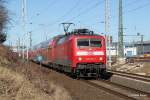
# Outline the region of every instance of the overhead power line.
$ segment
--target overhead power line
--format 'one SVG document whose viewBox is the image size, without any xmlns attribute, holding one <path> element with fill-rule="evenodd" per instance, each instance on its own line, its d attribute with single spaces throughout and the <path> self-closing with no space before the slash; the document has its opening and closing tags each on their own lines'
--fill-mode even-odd
<svg viewBox="0 0 150 100">
<path fill-rule="evenodd" d="M 92 10 L 97 7 L 105 1 L 103 0 L 100 2 L 99 1 L 95 3 L 91 6 L 82 11 L 77 15 L 73 17 L 69 20 L 67 21 L 63 20 L 62 22 L 65 22 L 63 21 L 68 22 L 73 21 L 75 19 L 86 13 L 88 13 Z M 48 26 L 52 26 L 56 24 L 56 23 L 60 23 L 61 19 L 63 19 L 66 15 L 67 17 L 67 13 L 73 13 L 71 11 L 75 9 L 77 7 L 73 7 L 75 8 L 72 8 L 68 11 L 56 21 L 52 22 L 53 23 L 48 24 Z M 74 5 L 76 6 L 80 3 L 78 2 Z M 92 1 L 90 0 L 89 0 L 90 2 Z M 88 1 L 88 3 L 89 3 L 89 2 Z"/>
<path fill-rule="evenodd" d="M 139 10 L 148 6 L 150 6 L 150 3 L 145 3 L 147 4 L 141 5 L 133 9 L 127 11 L 127 13 L 132 12 Z M 125 11 L 124 13 L 126 13 Z"/>
<path fill-rule="evenodd" d="M 133 12 L 144 8 L 150 6 L 150 3 L 146 3 L 146 4 L 141 5 L 135 8 L 131 9 L 127 11 L 124 11 L 123 14 L 125 14 Z M 113 18 L 111 19 L 117 18 L 116 15 L 110 18 Z M 101 22 L 97 22 L 95 23 L 99 23 Z M 130 2 L 130 4 L 131 4 L 131 3 Z M 93 22 L 93 24 L 94 24 L 94 23 Z"/>
<path fill-rule="evenodd" d="M 135 0 L 133 1 L 132 1 L 124 5 L 123 8 L 125 8 L 130 6 L 134 4 L 138 4 L 136 3 L 142 1 L 140 0 Z M 126 5 L 127 5 L 128 6 L 126 6 Z M 125 7 L 124 7 L 124 6 L 125 6 Z"/>
<path fill-rule="evenodd" d="M 61 19 L 62 20 L 67 16 L 73 12 L 73 10 L 77 8 L 80 2 L 80 0 L 78 0 L 72 8 L 70 9 L 60 17 L 55 21 L 48 25 L 52 26 L 50 25 L 55 25 L 56 23 L 60 23 Z M 91 1 L 92 0 L 90 0 L 90 1 Z"/>
<path fill-rule="evenodd" d="M 30 20 L 32 20 L 34 17 L 34 19 L 41 15 L 43 13 L 47 12 L 47 8 L 48 9 L 58 3 L 58 1 L 56 0 L 51 1 L 49 4 L 48 2 L 48 6 L 47 6 L 41 10 L 41 12 L 36 13 L 32 16 L 31 16 Z"/>
<path fill-rule="evenodd" d="M 72 13 L 73 10 L 77 8 L 80 2 L 80 0 L 77 0 L 77 1 L 74 6 L 65 13 L 60 17 L 56 20 L 46 26 L 54 26 L 56 24 L 61 22 L 61 20 L 67 16 Z M 32 30 L 35 31 L 37 29 Z M 55 1 L 57 0 L 53 0 Z M 90 1 L 92 0 L 88 0 Z"/>
<path fill-rule="evenodd" d="M 93 5 L 89 7 L 83 11 L 82 11 L 77 15 L 73 17 L 69 20 L 67 21 L 71 21 L 81 16 L 86 13 L 88 13 L 92 10 L 97 7 L 101 4 L 104 3 L 104 0 L 101 1 L 100 3 L 99 1 L 97 2 Z"/>
<path fill-rule="evenodd" d="M 73 10 L 76 9 L 81 1 L 82 0 L 78 0 L 73 7 L 69 10 L 63 15 L 58 19 L 61 19 L 67 16 L 72 13 Z"/>
<path fill-rule="evenodd" d="M 78 15 L 73 17 L 72 19 L 66 21 L 62 19 L 64 18 L 64 17 L 71 13 L 72 13 L 72 12 L 78 5 L 80 0 L 77 2 L 76 3 L 72 9 L 71 9 L 62 16 L 56 21 L 48 25 L 51 26 L 57 24 L 55 23 L 65 22 L 69 22 L 82 15 L 83 14 L 87 13 L 98 6 L 99 4 L 99 2 L 97 2 L 93 5 L 90 7 L 89 7 L 83 11 L 78 14 Z M 92 1 L 90 0 L 89 1 L 89 2 L 86 3 L 88 4 Z M 62 21 L 61 22 L 61 20 L 62 20 Z"/>
<path fill-rule="evenodd" d="M 135 4 L 137 4 L 137 2 L 141 1 L 139 0 L 136 0 L 132 1 L 128 3 L 121 7 L 124 9 L 129 8 L 129 6 L 131 6 Z M 117 18 L 116 15 L 112 15 L 112 18 Z M 125 11 L 123 11 L 123 14 L 127 12 Z M 118 7 L 118 9 L 119 9 L 119 8 Z"/>
</svg>

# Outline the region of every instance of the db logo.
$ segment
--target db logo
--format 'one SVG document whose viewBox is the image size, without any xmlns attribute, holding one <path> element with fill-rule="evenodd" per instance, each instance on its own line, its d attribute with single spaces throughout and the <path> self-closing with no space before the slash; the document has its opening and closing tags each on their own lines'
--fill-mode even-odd
<svg viewBox="0 0 150 100">
<path fill-rule="evenodd" d="M 88 52 L 88 55 L 93 55 L 93 52 Z"/>
</svg>

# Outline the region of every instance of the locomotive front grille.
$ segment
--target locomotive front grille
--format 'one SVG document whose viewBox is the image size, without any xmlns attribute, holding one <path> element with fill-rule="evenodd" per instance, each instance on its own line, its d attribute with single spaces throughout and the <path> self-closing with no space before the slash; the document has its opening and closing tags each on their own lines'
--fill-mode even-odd
<svg viewBox="0 0 150 100">
<path fill-rule="evenodd" d="M 103 68 L 104 66 L 104 64 L 103 63 L 99 63 L 97 64 L 78 64 L 78 69 L 83 69 L 88 68 L 86 69 L 93 68 Z"/>
<path fill-rule="evenodd" d="M 84 77 L 86 76 L 90 77 L 89 76 L 91 77 L 92 76 L 96 77 L 94 76 L 99 75 L 102 70 L 103 68 L 104 70 L 104 65 L 102 64 L 78 64 L 77 71 L 78 69 L 78 73 L 79 75 Z"/>
</svg>

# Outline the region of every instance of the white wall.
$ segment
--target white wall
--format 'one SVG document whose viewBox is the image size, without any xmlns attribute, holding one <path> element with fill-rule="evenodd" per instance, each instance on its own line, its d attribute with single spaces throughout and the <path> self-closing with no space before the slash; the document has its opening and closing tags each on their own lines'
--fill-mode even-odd
<svg viewBox="0 0 150 100">
<path fill-rule="evenodd" d="M 127 55 L 125 56 L 130 55 L 128 53 L 130 52 L 132 55 L 130 56 L 136 56 L 137 54 L 137 48 L 135 47 L 128 47 L 124 48 L 124 55 Z M 112 55 L 110 56 L 114 56 L 118 55 L 118 52 L 115 47 L 111 47 L 111 49 L 109 53 L 109 48 L 107 48 L 107 57 L 110 53 Z M 131 52 L 132 52 L 133 53 L 131 53 Z"/>
<path fill-rule="evenodd" d="M 111 47 L 111 49 L 109 53 L 109 48 L 107 48 L 107 56 L 111 54 L 112 56 L 116 56 L 117 54 L 116 55 L 117 52 L 115 47 Z"/>
<path fill-rule="evenodd" d="M 132 55 L 129 56 L 136 56 L 137 54 L 137 48 L 135 47 L 128 47 L 124 49 L 124 53 L 127 57 L 128 55 L 129 57 L 128 52 L 132 52 Z"/>
</svg>

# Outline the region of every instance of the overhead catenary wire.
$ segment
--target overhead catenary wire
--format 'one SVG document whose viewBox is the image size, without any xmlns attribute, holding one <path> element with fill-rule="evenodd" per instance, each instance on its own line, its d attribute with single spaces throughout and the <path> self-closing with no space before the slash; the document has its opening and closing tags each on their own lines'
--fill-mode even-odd
<svg viewBox="0 0 150 100">
<path fill-rule="evenodd" d="M 75 16 L 68 20 L 66 20 L 66 22 L 70 22 L 79 17 L 83 14 L 88 13 L 92 10 L 97 7 L 101 4 L 104 3 L 104 0 L 100 1 L 102 2 L 99 1 L 95 3 L 91 6 L 90 6 L 84 10 L 78 13 L 79 14 Z M 58 20 L 51 23 L 46 26 L 51 26 L 51 27 L 55 25 L 55 24 L 60 22 L 60 19 L 58 19 Z M 65 13 L 64 15 L 60 18 L 64 18 L 65 17 Z M 70 9 L 68 12 L 71 13 L 69 11 L 71 11 Z M 77 1 L 76 6 L 78 3 Z M 63 22 L 65 21 L 64 19 Z M 37 29 L 33 30 L 34 31 Z M 92 0 L 90 0 L 90 1 L 91 1 Z M 88 3 L 89 3 L 89 2 L 88 1 Z M 72 9 L 73 9 L 73 8 L 72 7 Z"/>
<path fill-rule="evenodd" d="M 60 17 L 58 19 L 51 23 L 47 25 L 44 26 L 51 26 L 51 27 L 58 23 L 60 23 L 60 19 L 61 20 L 65 17 L 69 15 L 71 13 L 72 13 L 73 10 L 76 9 L 80 2 L 80 0 L 78 0 L 72 8 L 70 9 Z M 37 29 L 38 28 L 34 29 L 33 28 L 32 32 L 36 31 Z M 57 0 L 53 0 L 55 1 Z M 90 1 L 92 0 L 88 0 Z"/>
<path fill-rule="evenodd" d="M 40 12 L 36 13 L 29 18 L 30 20 L 31 22 L 27 23 L 28 24 L 32 23 L 31 19 L 32 21 L 33 17 L 35 19 L 40 15 L 42 14 L 40 13 L 45 13 L 49 7 L 51 7 L 55 5 L 55 3 L 56 5 L 58 1 L 54 0 L 52 2 L 48 3 L 48 6 L 47 6 L 41 10 L 43 12 Z M 16 21 L 10 18 L 10 20 L 14 22 L 15 24 L 19 24 L 19 20 Z M 12 26 L 14 27 L 13 24 Z"/>
<path fill-rule="evenodd" d="M 76 8 L 79 3 L 80 0 L 75 4 L 75 6 L 62 16 L 56 21 L 48 25 L 51 26 L 57 24 L 55 23 L 60 23 L 60 19 L 61 20 L 70 13 L 72 13 L 72 9 L 73 11 L 75 7 Z M 85 8 L 85 10 L 81 12 L 77 15 L 78 17 L 81 16 L 81 13 L 88 13 L 88 9 L 90 11 L 88 7 L 86 10 Z M 96 8 L 99 2 L 95 3 L 97 4 L 91 5 L 93 6 L 89 8 L 92 9 L 92 7 L 95 8 L 94 6 L 96 6 Z M 66 20 L 68 21 L 64 20 L 61 22 L 71 22 L 73 20 Z M 86 3 L 88 4 L 92 1 L 90 0 Z M 75 17 L 74 15 L 73 19 Z M 80 8 L 80 10 L 81 10 L 81 9 Z"/>
<path fill-rule="evenodd" d="M 101 1 L 99 1 L 90 6 L 86 7 L 88 8 L 83 7 L 85 8 L 80 9 L 83 11 L 81 11 L 79 12 L 77 16 L 72 17 L 72 20 L 69 21 L 72 21 L 77 18 L 81 16 L 83 14 L 89 13 L 91 11 L 95 8 L 99 6 L 100 4 L 104 3 L 104 0 Z M 79 3 L 79 1 L 77 1 L 74 6 L 74 9 L 73 7 L 69 10 L 63 15 L 59 18 L 61 19 L 59 19 L 53 23 L 47 25 L 47 26 L 51 26 L 51 27 L 58 23 L 62 23 L 60 22 L 61 20 L 62 19 L 68 15 L 68 14 L 72 13 L 72 10 L 76 9 L 75 5 L 76 7 Z M 34 29 L 33 28 L 32 32 L 35 32 L 37 29 L 38 28 Z M 89 0 L 87 3 L 89 4 L 91 1 L 92 0 Z M 63 22 L 65 22 L 64 20 Z M 85 9 L 83 10 L 82 9 Z M 68 23 L 68 20 L 67 21 Z"/>
<path fill-rule="evenodd" d="M 64 16 L 63 14 L 59 19 L 63 19 L 64 18 L 73 12 L 73 10 L 75 10 L 78 6 L 80 4 L 81 0 L 77 0 L 77 1 L 74 6 L 65 13 L 64 12 Z"/>
<path fill-rule="evenodd" d="M 123 8 L 125 8 L 135 4 L 138 4 L 136 3 L 142 1 L 140 0 L 135 0 L 130 2 L 129 2 L 124 5 L 123 4 Z"/>
<path fill-rule="evenodd" d="M 139 6 L 133 9 L 129 10 L 126 12 L 123 13 L 129 13 L 139 10 L 148 6 L 150 6 L 150 3 L 146 3 L 144 4 Z"/>
<path fill-rule="evenodd" d="M 128 7 L 133 5 L 136 4 L 138 4 L 136 3 L 142 0 L 135 0 L 130 2 L 129 2 L 122 6 L 124 10 L 125 9 L 128 8 Z M 116 15 L 117 14 L 113 15 L 112 14 L 112 18 L 117 18 Z M 123 15 L 124 13 L 126 11 L 123 11 Z M 117 9 L 119 9 L 118 7 Z"/>
<path fill-rule="evenodd" d="M 65 21 L 64 19 L 62 22 L 71 22 L 75 19 L 81 16 L 86 13 L 88 13 L 93 10 L 93 9 L 97 7 L 101 4 L 104 3 L 104 0 L 101 1 L 100 3 L 99 1 L 95 3 L 91 6 L 82 11 L 78 13 L 79 14 L 75 16 L 70 19 Z M 51 26 L 52 26 L 56 24 L 57 23 L 59 22 L 55 22 L 48 25 Z M 92 0 L 90 0 L 90 1 L 91 1 Z"/>
<path fill-rule="evenodd" d="M 77 18 L 81 16 L 86 13 L 88 13 L 93 9 L 97 7 L 98 5 L 103 3 L 105 1 L 100 1 L 102 2 L 97 2 L 93 5 L 87 8 L 83 11 L 82 11 L 77 15 L 66 21 L 68 21 L 68 22 L 72 21 Z M 65 15 L 68 15 L 66 14 L 71 12 L 70 11 L 74 8 L 71 9 L 67 12 L 65 12 L 67 13 L 62 16 L 56 21 L 47 25 L 47 26 L 51 26 L 56 25 L 54 24 L 61 22 L 59 21 L 65 17 Z M 124 14 L 125 13 L 134 12 L 134 11 L 145 7 L 149 5 L 150 4 L 145 4 L 143 5 L 142 5 L 139 7 L 129 10 L 126 12 L 126 11 L 122 13 Z M 134 3 L 138 1 L 139 0 L 136 0 L 132 1 L 126 4 L 128 6 L 133 5 L 131 4 L 136 4 Z M 75 5 L 76 5 L 79 3 L 77 2 Z M 112 19 L 116 17 L 115 16 L 113 17 L 112 18 Z M 95 22 L 98 23 L 100 22 Z M 94 24 L 94 23 L 93 22 L 93 24 Z"/>
<path fill-rule="evenodd" d="M 47 6 L 40 11 L 42 12 L 39 12 L 31 16 L 30 20 L 32 20 L 34 17 L 34 19 L 41 15 L 41 13 L 45 13 L 47 10 L 49 8 L 57 4 L 59 2 L 56 0 L 52 0 L 49 4 L 48 2 L 48 6 Z M 36 16 L 36 17 L 35 18 L 35 16 Z"/>
<path fill-rule="evenodd" d="M 77 8 L 80 2 L 80 0 L 77 0 L 77 1 L 73 7 L 66 12 L 60 17 L 55 21 L 49 24 L 51 27 L 51 25 L 55 25 L 56 23 L 60 23 L 61 19 L 62 20 L 67 16 L 72 13 L 73 10 Z M 90 0 L 90 1 L 91 1 L 92 0 Z"/>
<path fill-rule="evenodd" d="M 85 10 L 80 10 L 78 14 L 78 15 L 72 17 L 71 19 L 67 20 L 68 21 L 72 21 L 80 17 L 81 16 L 86 14 L 90 12 L 88 11 L 91 11 L 95 8 L 98 6 L 99 2 L 98 1 L 98 5 L 97 3 L 94 4 L 96 7 L 92 6 L 94 5 L 90 6 L 88 4 L 88 8 L 85 9 L 84 7 Z M 127 13 L 136 11 L 145 7 L 147 6 L 150 4 L 146 4 L 142 5 L 133 9 L 126 11 L 123 12 L 123 14 L 126 14 Z M 51 26 L 51 27 L 60 22 L 61 20 L 62 19 L 66 17 L 65 14 L 63 15 L 62 16 L 58 18 L 58 20 L 53 23 L 47 25 L 47 26 Z M 126 4 L 129 4 L 126 6 L 125 7 L 129 6 L 133 4 L 136 4 L 134 3 L 138 0 L 135 0 Z M 71 14 L 72 12 L 69 12 L 69 9 L 66 13 L 67 13 Z M 101 22 L 97 22 L 95 23 L 99 23 Z M 92 9 L 92 7 L 93 7 L 93 8 Z M 91 9 L 90 10 L 90 8 L 91 8 Z M 71 11 L 71 8 L 70 10 Z M 146 6 L 145 6 L 145 5 L 146 5 Z"/>
<path fill-rule="evenodd" d="M 135 8 L 131 9 L 127 11 L 124 11 L 123 14 L 131 13 L 144 8 L 150 6 L 150 3 L 146 3 L 144 4 L 139 6 Z M 95 25 L 102 22 L 99 21 L 92 24 L 93 26 L 95 23 Z M 112 18 L 113 19 L 118 17 L 114 16 L 110 18 Z M 137 0 L 135 0 L 135 1 L 136 1 Z M 130 2 L 130 4 L 131 4 L 131 3 Z"/>
<path fill-rule="evenodd" d="M 136 2 L 140 2 L 140 0 L 136 0 L 129 2 L 124 5 L 123 8 L 124 9 L 130 6 L 133 6 L 131 5 L 138 3 Z M 112 15 L 111 17 L 113 18 L 117 18 L 116 15 Z M 98 23 L 103 23 L 101 22 L 95 22 Z M 92 25 L 93 26 L 95 23 L 92 24 Z"/>
<path fill-rule="evenodd" d="M 88 13 L 92 10 L 97 7 L 101 4 L 104 3 L 104 0 L 100 1 L 102 2 L 99 1 L 97 2 L 93 5 L 89 7 L 83 11 L 82 11 L 77 15 L 68 20 L 68 21 L 72 21 L 77 18 L 81 16 L 86 13 Z"/>
</svg>

